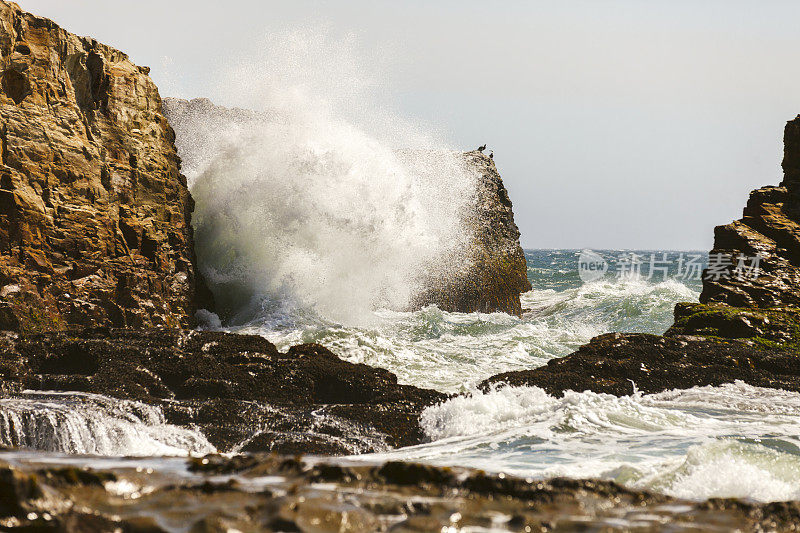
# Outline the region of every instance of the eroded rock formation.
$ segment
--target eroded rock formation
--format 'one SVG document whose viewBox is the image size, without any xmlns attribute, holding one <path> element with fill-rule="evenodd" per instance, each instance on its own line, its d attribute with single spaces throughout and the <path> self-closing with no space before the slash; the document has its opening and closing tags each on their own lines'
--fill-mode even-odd
<svg viewBox="0 0 800 533">
<path fill-rule="evenodd" d="M 158 90 L 148 75 L 149 68 L 135 66 L 125 54 L 90 39 L 75 36 L 48 20 L 23 12 L 16 4 L 0 0 L 0 237 L 0 329 L 31 331 L 62 329 L 67 325 L 164 326 L 188 326 L 198 305 L 197 286 L 190 219 L 193 206 L 174 146 L 174 133 L 163 114 Z"/>
<path fill-rule="evenodd" d="M 716 266 L 705 271 L 700 303 L 678 303 L 674 309 L 675 322 L 664 336 L 616 333 L 599 336 L 572 354 L 536 369 L 500 374 L 485 381 L 481 387 L 503 384 L 538 386 L 553 394 L 561 394 L 566 390 L 605 392 L 620 395 L 631 394 L 636 389 L 646 392 L 728 383 L 738 380 L 757 386 L 800 391 L 800 368 L 796 363 L 800 347 L 800 120 L 800 116 L 787 123 L 784 134 L 784 178 L 780 185 L 763 187 L 752 192 L 740 220 L 715 228 L 715 243 L 708 262 Z"/>
</svg>

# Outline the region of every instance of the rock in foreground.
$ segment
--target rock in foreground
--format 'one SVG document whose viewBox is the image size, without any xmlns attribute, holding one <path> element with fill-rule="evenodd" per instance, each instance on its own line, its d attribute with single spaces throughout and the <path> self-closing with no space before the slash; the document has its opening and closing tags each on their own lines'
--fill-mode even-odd
<svg viewBox="0 0 800 533">
<path fill-rule="evenodd" d="M 279 353 L 273 344 L 258 336 L 172 330 L 98 329 L 0 338 L 0 375 L 3 391 L 9 397 L 24 390 L 43 391 L 73 391 L 100 394 L 124 400 L 135 400 L 161 407 L 168 423 L 199 429 L 219 451 L 271 451 L 335 455 L 387 450 L 393 447 L 417 444 L 424 438 L 417 418 L 423 408 L 446 398 L 441 393 L 398 384 L 396 376 L 388 371 L 344 361 L 320 345 L 295 346 L 286 353 Z"/>
<path fill-rule="evenodd" d="M 509 531 L 667 531 L 738 530 L 761 531 L 790 530 L 800 519 L 800 506 L 796 503 L 753 504 L 735 500 L 713 500 L 701 504 L 627 489 L 608 481 L 555 479 L 544 481 L 527 480 L 462 469 L 445 469 L 406 463 L 390 463 L 380 466 L 344 466 L 322 463 L 314 466 L 280 456 L 242 456 L 229 459 L 211 456 L 182 467 L 176 460 L 168 470 L 138 468 L 121 460 L 113 470 L 89 470 L 17 461 L 15 466 L 0 463 L 0 491 L 3 495 L 0 525 L 11 531 L 88 531 L 207 532 L 254 531 L 352 532 Z"/>
</svg>

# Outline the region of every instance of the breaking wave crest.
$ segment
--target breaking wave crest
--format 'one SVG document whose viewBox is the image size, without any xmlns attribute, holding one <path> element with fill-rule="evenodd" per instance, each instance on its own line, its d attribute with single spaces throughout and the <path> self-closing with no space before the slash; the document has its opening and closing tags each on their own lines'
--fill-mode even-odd
<svg viewBox="0 0 800 533">
<path fill-rule="evenodd" d="M 528 309 L 522 318 L 499 313 L 447 313 L 433 306 L 414 312 L 379 311 L 370 325 L 347 326 L 302 313 L 279 314 L 274 320 L 255 323 L 238 331 L 264 335 L 284 350 L 297 343 L 322 343 L 348 361 L 386 368 L 396 373 L 402 382 L 449 392 L 468 390 L 481 380 L 500 372 L 538 367 L 554 357 L 567 355 L 597 335 L 611 331 L 635 331 L 663 333 L 672 322 L 672 313 L 675 302 L 697 300 L 698 292 L 672 280 L 656 283 L 637 280 L 594 282 L 560 291 L 549 289 L 535 290 L 522 296 L 523 307 Z"/>
<path fill-rule="evenodd" d="M 199 261 L 229 322 L 242 323 L 287 307 L 307 308 L 329 320 L 349 324 L 369 322 L 375 309 L 404 309 L 424 277 L 447 262 L 464 261 L 460 251 L 464 250 L 463 207 L 475 190 L 475 177 L 460 155 L 422 130 L 382 111 L 371 112 L 365 103 L 372 96 L 353 87 L 374 87 L 358 78 L 363 74 L 347 66 L 362 63 L 348 43 L 332 42 L 323 34 L 307 33 L 280 36 L 266 44 L 267 55 L 242 67 L 248 75 L 230 75 L 228 93 L 251 94 L 249 105 L 263 113 L 222 113 L 211 108 L 188 117 L 173 113 L 170 119 L 177 131 L 179 149 L 197 206 L 194 220 Z M 349 116 L 352 109 L 360 109 L 357 119 Z"/>
</svg>

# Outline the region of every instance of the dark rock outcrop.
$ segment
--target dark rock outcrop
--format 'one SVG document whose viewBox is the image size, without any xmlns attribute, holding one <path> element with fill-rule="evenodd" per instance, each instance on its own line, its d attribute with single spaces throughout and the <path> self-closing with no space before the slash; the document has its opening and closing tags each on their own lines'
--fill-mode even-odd
<svg viewBox="0 0 800 533">
<path fill-rule="evenodd" d="M 380 466 L 343 466 L 331 463 L 307 464 L 289 457 L 257 455 L 228 458 L 213 456 L 189 461 L 191 475 L 180 477 L 154 469 L 146 472 L 122 466 L 111 470 L 85 470 L 59 465 L 13 465 L 0 462 L 0 527 L 13 531 L 228 532 L 232 531 L 397 532 L 467 530 L 490 531 L 704 531 L 794 531 L 800 518 L 800 504 L 794 501 L 764 504 L 727 499 L 694 502 L 628 489 L 609 481 L 560 479 L 530 480 L 465 469 L 441 468 L 418 464 L 390 462 Z"/>
<path fill-rule="evenodd" d="M 443 400 L 446 395 L 397 383 L 397 377 L 389 371 L 344 361 L 320 345 L 297 345 L 282 355 L 273 344 L 259 336 L 173 330 L 141 330 L 99 328 L 80 331 L 0 337 L 0 377 L 4 394 L 11 395 L 22 390 L 73 391 L 103 394 L 115 398 L 137 400 L 161 407 L 168 422 L 178 425 L 198 427 L 218 450 L 271 451 L 333 455 L 381 450 L 420 443 L 423 437 L 417 418 L 424 407 Z"/>
<path fill-rule="evenodd" d="M 0 0 L 0 253 L 0 329 L 39 331 L 64 329 L 67 325 L 160 326 L 190 326 L 197 306 L 207 306 L 207 296 L 196 274 L 190 219 L 193 206 L 176 154 L 173 132 L 163 114 L 158 90 L 148 75 L 149 69 L 134 65 L 125 54 L 90 39 L 74 36 L 50 21 L 24 12 L 15 4 Z"/>
<path fill-rule="evenodd" d="M 596 337 L 577 351 L 563 358 L 555 359 L 536 369 L 504 373 L 492 377 L 479 384 L 484 391 L 493 385 L 504 384 L 514 386 L 538 386 L 553 395 L 560 396 L 567 390 L 580 391 L 590 390 L 596 392 L 624 396 L 636 392 L 651 393 L 709 385 L 713 386 L 740 381 L 756 386 L 800 392 L 800 367 L 797 363 L 797 351 L 789 347 L 761 345 L 752 341 L 747 342 L 688 336 L 663 337 L 655 335 L 610 333 Z"/>
<path fill-rule="evenodd" d="M 763 187 L 752 192 L 741 219 L 715 229 L 715 242 L 704 277 L 700 303 L 679 303 L 675 309 L 675 323 L 663 336 L 615 333 L 597 337 L 574 353 L 536 369 L 493 376 L 481 384 L 484 388 L 499 384 L 538 386 L 553 394 L 562 394 L 566 390 L 589 390 L 620 395 L 632 394 L 634 387 L 644 392 L 728 383 L 738 380 L 757 386 L 800 391 L 800 367 L 797 362 L 800 351 L 800 121 L 799 117 L 787 123 L 784 135 L 784 178 L 780 186 Z"/>
</svg>

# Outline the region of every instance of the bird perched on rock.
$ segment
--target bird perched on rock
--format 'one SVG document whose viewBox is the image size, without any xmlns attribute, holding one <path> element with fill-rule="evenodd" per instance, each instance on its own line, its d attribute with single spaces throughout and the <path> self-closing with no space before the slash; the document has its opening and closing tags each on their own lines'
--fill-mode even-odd
<svg viewBox="0 0 800 533">
<path fill-rule="evenodd" d="M 479 147 L 478 147 L 477 151 L 479 152 L 483 152 L 486 148 L 487 145 L 485 144 Z"/>
</svg>

